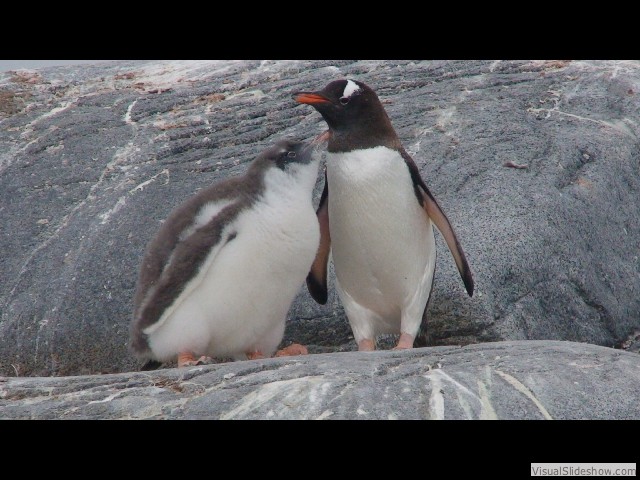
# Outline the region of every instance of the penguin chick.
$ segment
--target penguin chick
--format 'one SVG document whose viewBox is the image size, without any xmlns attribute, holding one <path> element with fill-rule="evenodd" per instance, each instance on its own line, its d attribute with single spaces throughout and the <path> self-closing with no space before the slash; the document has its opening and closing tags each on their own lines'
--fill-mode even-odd
<svg viewBox="0 0 640 480">
<path fill-rule="evenodd" d="M 134 313 L 130 331 L 130 347 L 137 356 L 149 360 L 149 365 L 178 358 L 178 366 L 194 365 L 197 356 L 240 359 L 252 359 L 273 355 L 283 336 L 287 311 L 310 268 L 319 244 L 319 227 L 312 203 L 312 193 L 318 172 L 319 158 L 312 147 L 299 142 L 284 140 L 257 156 L 244 176 L 226 179 L 199 192 L 174 210 L 148 245 L 141 265 L 134 302 Z M 295 344 L 281 351 L 277 355 L 307 353 L 303 346 Z"/>
<path fill-rule="evenodd" d="M 421 177 L 417 166 L 403 147 L 376 93 L 363 82 L 337 79 L 318 92 L 299 92 L 293 95 L 297 102 L 311 105 L 321 114 L 329 128 L 324 191 L 317 211 L 321 232 L 320 248 L 307 279 L 308 290 L 317 302 L 324 304 L 327 299 L 327 262 L 331 251 L 336 275 L 336 289 L 343 304 L 359 350 L 374 350 L 376 335 L 392 333 L 401 334 L 395 349 L 412 348 L 417 337 L 424 344 L 428 303 L 432 288 L 436 259 L 435 241 L 432 226 L 433 222 L 444 238 L 454 258 L 469 296 L 473 295 L 473 278 L 464 253 L 451 225 Z"/>
</svg>

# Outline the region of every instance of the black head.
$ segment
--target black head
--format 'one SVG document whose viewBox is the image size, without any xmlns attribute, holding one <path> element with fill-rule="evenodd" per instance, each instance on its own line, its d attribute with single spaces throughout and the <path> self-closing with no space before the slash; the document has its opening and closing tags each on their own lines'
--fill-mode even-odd
<svg viewBox="0 0 640 480">
<path fill-rule="evenodd" d="M 294 99 L 298 102 L 312 105 L 323 117 L 329 127 L 331 134 L 329 141 L 329 151 L 346 151 L 361 148 L 369 148 L 382 145 L 392 148 L 400 148 L 399 140 L 383 107 L 376 93 L 368 86 L 362 82 L 351 80 L 338 80 L 330 83 L 323 89 L 315 92 L 298 92 L 294 94 Z"/>
<path fill-rule="evenodd" d="M 264 168 L 274 165 L 284 171 L 294 164 L 309 164 L 313 159 L 313 149 L 311 145 L 301 142 L 288 139 L 284 139 L 279 141 L 273 146 L 262 152 L 256 159 L 256 164 L 260 165 Z"/>
</svg>

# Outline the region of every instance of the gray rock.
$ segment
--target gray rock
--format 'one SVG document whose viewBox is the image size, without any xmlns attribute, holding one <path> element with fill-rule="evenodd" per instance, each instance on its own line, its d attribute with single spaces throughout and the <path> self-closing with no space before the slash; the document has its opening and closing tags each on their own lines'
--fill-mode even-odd
<svg viewBox="0 0 640 480">
<path fill-rule="evenodd" d="M 0 378 L 0 419 L 396 419 L 640 419 L 640 356 L 619 350 L 579 343 L 551 341 L 514 341 L 455 347 L 447 346 L 422 348 L 409 351 L 345 352 L 241 362 L 148 372 L 70 377 L 24 378 Z"/>
<path fill-rule="evenodd" d="M 243 162 L 284 135 L 307 140 L 325 129 L 320 116 L 308 106 L 296 105 L 289 95 L 295 90 L 317 88 L 341 76 L 353 76 L 376 88 L 400 136 L 456 230 L 474 272 L 477 294 L 467 298 L 449 252 L 437 234 L 439 259 L 430 311 L 430 343 L 439 346 L 507 339 L 562 339 L 619 347 L 640 329 L 640 101 L 640 62 L 625 61 L 537 62 L 435 61 L 343 61 L 223 62 L 119 62 L 95 66 L 65 67 L 0 74 L 0 375 L 72 375 L 129 371 L 139 366 L 126 347 L 136 274 L 145 246 L 172 208 L 199 189 L 223 177 L 244 172 Z M 319 306 L 302 287 L 290 313 L 285 340 L 309 344 L 311 353 L 355 348 L 342 308 L 333 290 L 326 306 Z M 522 169 L 504 167 L 509 162 L 527 166 Z M 291 365 L 276 359 L 264 365 Z"/>
</svg>

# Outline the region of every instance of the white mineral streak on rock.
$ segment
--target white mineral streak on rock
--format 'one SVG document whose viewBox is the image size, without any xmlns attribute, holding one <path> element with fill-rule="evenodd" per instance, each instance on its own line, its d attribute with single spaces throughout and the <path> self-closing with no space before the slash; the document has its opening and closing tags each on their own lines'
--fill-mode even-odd
<svg viewBox="0 0 640 480">
<path fill-rule="evenodd" d="M 430 380 L 431 386 L 431 395 L 429 401 L 429 408 L 430 418 L 434 420 L 444 420 L 444 395 L 442 389 L 442 383 L 439 375 L 433 375 L 431 370 L 425 377 Z"/>
<path fill-rule="evenodd" d="M 455 390 L 458 401 L 459 404 L 464 412 L 467 419 L 474 419 L 474 415 L 471 406 L 467 401 L 465 397 L 461 392 L 460 390 Z"/>
<path fill-rule="evenodd" d="M 61 112 L 66 110 L 73 105 L 74 101 L 62 101 L 60 105 L 45 113 L 27 125 L 27 128 L 45 119 L 56 115 Z"/>
<path fill-rule="evenodd" d="M 481 403 L 481 410 L 479 419 L 494 420 L 498 419 L 497 415 L 491 403 L 490 389 L 491 385 L 491 368 L 487 365 L 485 368 L 485 379 L 484 383 L 481 379 L 477 379 L 478 390 Z"/>
<path fill-rule="evenodd" d="M 432 389 L 429 403 L 431 416 L 432 419 L 444 419 L 444 388 L 453 389 L 456 394 L 460 404 L 465 413 L 468 418 L 473 418 L 473 411 L 469 399 L 474 403 L 478 404 L 482 412 L 483 404 L 481 397 L 462 384 L 441 368 L 430 370 L 424 377 L 430 380 Z"/>
<path fill-rule="evenodd" d="M 98 215 L 101 220 L 100 223 L 102 225 L 106 224 L 110 219 L 112 215 L 116 213 L 124 207 L 126 203 L 126 198 L 127 197 L 123 196 L 118 199 L 116 203 L 112 208 L 105 212 Z"/>
<path fill-rule="evenodd" d="M 224 100 L 230 100 L 237 97 L 253 100 L 257 100 L 263 97 L 267 96 L 262 90 L 258 89 L 254 89 L 250 90 L 246 90 L 240 91 L 234 94 L 228 95 Z"/>
<path fill-rule="evenodd" d="M 138 100 L 134 100 L 128 107 L 126 112 L 124 118 L 125 123 L 132 125 L 136 123 L 131 119 L 131 113 L 134 107 Z"/>
<path fill-rule="evenodd" d="M 177 61 L 155 62 L 144 65 L 140 68 L 135 70 L 135 76 L 132 81 L 142 83 L 147 91 L 156 89 L 161 90 L 171 88 L 184 82 L 201 81 L 225 71 L 235 64 L 241 63 L 244 61 L 221 61 L 217 60 L 197 61 L 190 61 Z M 183 86 L 188 87 L 188 83 Z"/>
<path fill-rule="evenodd" d="M 133 193 L 137 191 L 143 191 L 143 189 L 154 181 L 161 175 L 166 175 L 166 181 L 163 185 L 169 184 L 170 174 L 169 170 L 165 168 L 165 169 L 154 175 L 146 181 L 142 182 L 135 187 L 130 190 L 129 193 Z"/>
<path fill-rule="evenodd" d="M 549 413 L 546 409 L 542 404 L 526 386 L 514 377 L 506 373 L 499 370 L 495 370 L 499 375 L 517 390 L 522 393 L 533 402 L 542 414 L 545 419 L 549 420 L 553 419 Z"/>
<path fill-rule="evenodd" d="M 443 369 L 435 369 L 430 371 L 431 374 L 440 376 L 444 380 L 451 384 L 454 387 L 466 395 L 469 396 L 478 401 L 480 400 L 478 396 L 473 392 L 465 386 L 456 380 L 450 375 L 446 373 Z"/>
<path fill-rule="evenodd" d="M 323 397 L 323 392 L 326 392 L 326 387 L 322 388 L 327 382 L 323 376 L 307 376 L 299 378 L 276 381 L 265 384 L 243 397 L 234 408 L 221 415 L 219 419 L 239 419 L 250 415 L 256 410 L 268 404 L 278 406 L 273 410 L 276 418 L 290 418 L 298 409 L 300 413 L 294 417 L 306 418 L 309 412 L 317 409 Z"/>
<path fill-rule="evenodd" d="M 327 418 L 333 415 L 334 413 L 333 411 L 329 410 L 324 410 L 320 415 L 315 418 L 317 420 L 322 420 Z"/>
<path fill-rule="evenodd" d="M 444 109 L 439 109 L 438 115 L 435 126 L 438 130 L 445 131 L 445 134 L 449 134 L 452 132 L 447 131 L 447 127 L 449 127 L 453 122 L 453 118 L 456 111 L 456 106 L 451 106 Z"/>
<path fill-rule="evenodd" d="M 359 405 L 357 409 L 356 408 L 356 413 L 359 415 L 367 415 L 370 413 L 364 410 L 362 405 Z"/>
<path fill-rule="evenodd" d="M 88 405 L 100 403 L 104 403 L 109 402 L 123 394 L 125 392 L 122 390 L 112 394 L 101 400 L 96 400 L 88 402 Z"/>
</svg>

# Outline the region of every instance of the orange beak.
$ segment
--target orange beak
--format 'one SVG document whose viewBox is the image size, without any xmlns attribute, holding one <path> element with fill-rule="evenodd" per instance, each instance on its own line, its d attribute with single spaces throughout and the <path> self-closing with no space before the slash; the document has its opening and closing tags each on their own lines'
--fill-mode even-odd
<svg viewBox="0 0 640 480">
<path fill-rule="evenodd" d="M 294 95 L 294 99 L 299 103 L 310 104 L 329 103 L 329 100 L 323 96 L 319 94 L 310 92 L 299 92 Z"/>
</svg>

